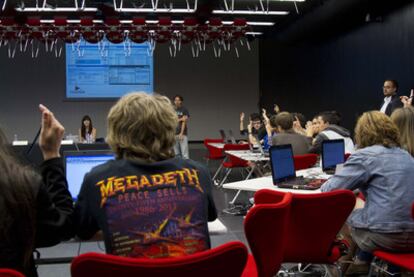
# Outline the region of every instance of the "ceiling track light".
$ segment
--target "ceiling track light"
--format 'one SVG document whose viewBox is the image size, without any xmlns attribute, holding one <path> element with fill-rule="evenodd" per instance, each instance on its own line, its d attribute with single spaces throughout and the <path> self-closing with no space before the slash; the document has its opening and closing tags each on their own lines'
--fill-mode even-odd
<svg viewBox="0 0 414 277">
<path fill-rule="evenodd" d="M 231 15 L 235 14 L 246 15 L 285 15 L 289 14 L 289 11 L 263 11 L 259 10 L 255 11 L 251 10 L 228 10 L 230 11 L 222 10 L 213 10 L 213 14 L 220 14 Z"/>
</svg>

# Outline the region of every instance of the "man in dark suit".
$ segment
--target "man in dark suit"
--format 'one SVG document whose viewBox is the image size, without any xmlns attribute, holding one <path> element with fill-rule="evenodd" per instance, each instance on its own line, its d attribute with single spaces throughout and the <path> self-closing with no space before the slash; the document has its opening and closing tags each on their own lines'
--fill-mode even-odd
<svg viewBox="0 0 414 277">
<path fill-rule="evenodd" d="M 386 114 L 386 115 L 390 116 L 394 110 L 398 108 L 403 107 L 403 103 L 401 101 L 399 96 L 397 95 L 398 85 L 397 81 L 389 79 L 384 81 L 383 92 L 385 97 L 382 105 L 380 109 L 381 112 Z"/>
</svg>

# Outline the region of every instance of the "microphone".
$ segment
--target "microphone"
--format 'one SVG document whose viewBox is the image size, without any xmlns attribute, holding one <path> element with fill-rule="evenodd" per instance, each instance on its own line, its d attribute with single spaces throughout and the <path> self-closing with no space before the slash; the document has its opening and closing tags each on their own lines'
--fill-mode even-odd
<svg viewBox="0 0 414 277">
<path fill-rule="evenodd" d="M 28 159 L 28 156 L 31 152 L 34 146 L 40 135 L 41 129 L 41 127 L 40 127 L 37 132 L 33 140 L 25 154 L 25 155 Z"/>
</svg>

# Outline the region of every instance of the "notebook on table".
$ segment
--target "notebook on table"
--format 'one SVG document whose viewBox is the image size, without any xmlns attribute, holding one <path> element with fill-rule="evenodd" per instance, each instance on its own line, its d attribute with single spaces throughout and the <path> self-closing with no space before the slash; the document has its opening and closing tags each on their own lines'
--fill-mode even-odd
<svg viewBox="0 0 414 277">
<path fill-rule="evenodd" d="M 106 150 L 98 150 L 90 151 L 87 150 L 83 151 L 64 151 L 63 154 L 65 173 L 66 178 L 68 182 L 68 188 L 74 200 L 76 200 L 83 182 L 85 174 L 91 171 L 91 169 L 106 162 L 115 158 L 115 156 L 113 152 Z"/>
<path fill-rule="evenodd" d="M 336 139 L 334 140 L 324 140 L 322 143 L 322 169 L 325 173 L 330 174 L 334 174 L 335 172 L 336 166 L 344 163 L 345 161 L 345 144 L 343 139 Z"/>
<path fill-rule="evenodd" d="M 292 147 L 290 144 L 286 145 L 270 146 L 269 153 L 271 164 L 273 183 L 276 186 L 280 188 L 294 189 L 305 190 L 314 190 L 319 189 L 326 179 L 305 178 L 301 176 L 296 176 L 296 173 L 294 165 L 294 161 Z"/>
</svg>

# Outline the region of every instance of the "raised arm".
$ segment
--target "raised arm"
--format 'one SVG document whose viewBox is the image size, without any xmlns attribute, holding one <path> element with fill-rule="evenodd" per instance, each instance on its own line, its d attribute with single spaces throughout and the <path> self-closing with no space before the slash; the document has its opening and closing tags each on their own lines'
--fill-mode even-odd
<svg viewBox="0 0 414 277">
<path fill-rule="evenodd" d="M 42 114 L 42 126 L 39 141 L 39 145 L 43 155 L 44 161 L 41 167 L 42 182 L 37 196 L 36 247 L 42 247 L 54 245 L 73 236 L 73 203 L 64 174 L 63 164 L 60 158 L 59 151 L 64 132 L 64 128 L 49 110 L 44 106 L 40 104 L 39 108 Z"/>
</svg>

